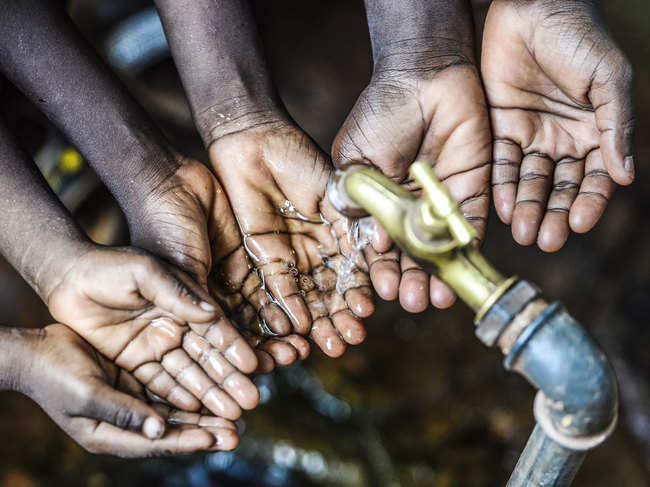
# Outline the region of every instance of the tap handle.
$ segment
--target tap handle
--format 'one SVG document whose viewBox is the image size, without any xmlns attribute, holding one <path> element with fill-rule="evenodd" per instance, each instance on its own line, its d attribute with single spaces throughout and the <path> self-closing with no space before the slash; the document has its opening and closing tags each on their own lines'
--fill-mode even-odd
<svg viewBox="0 0 650 487">
<path fill-rule="evenodd" d="M 424 192 L 425 197 L 433 213 L 436 217 L 445 221 L 451 234 L 460 246 L 468 245 L 476 236 L 476 230 L 466 219 L 457 204 L 451 196 L 447 188 L 438 180 L 429 164 L 424 161 L 416 161 L 410 167 L 409 171 L 411 175 L 421 186 Z"/>
</svg>

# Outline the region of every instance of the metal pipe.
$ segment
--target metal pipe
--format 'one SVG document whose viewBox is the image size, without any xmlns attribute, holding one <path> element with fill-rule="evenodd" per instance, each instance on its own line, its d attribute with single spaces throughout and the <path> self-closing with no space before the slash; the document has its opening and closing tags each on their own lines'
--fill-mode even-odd
<svg viewBox="0 0 650 487">
<path fill-rule="evenodd" d="M 506 487 L 521 487 L 525 486 L 546 487 L 556 487 L 567 486 L 571 484 L 586 455 L 586 451 L 576 451 L 565 448 L 548 437 L 541 425 L 536 425 L 518 461 Z"/>
<path fill-rule="evenodd" d="M 340 211 L 353 217 L 369 213 L 377 219 L 400 247 L 428 270 L 437 274 L 476 312 L 476 335 L 488 346 L 497 345 L 505 355 L 504 366 L 523 375 L 538 391 L 535 401 L 534 412 L 537 424 L 513 472 L 508 486 L 517 487 L 526 485 L 563 487 L 570 485 L 587 451 L 603 442 L 615 428 L 618 411 L 618 398 L 616 378 L 605 356 L 584 330 L 559 303 L 549 304 L 541 298 L 539 290 L 528 282 L 504 277 L 494 269 L 472 245 L 475 233 L 443 185 L 436 179 L 430 166 L 422 161 L 411 165 L 410 173 L 423 189 L 424 196 L 418 198 L 378 172 L 365 166 L 352 166 L 332 179 L 328 193 L 333 204 Z"/>
<path fill-rule="evenodd" d="M 515 487 L 531 485 L 561 487 L 570 485 L 587 451 L 597 446 L 610 436 L 616 424 L 618 412 L 618 397 L 615 375 L 605 356 L 584 330 L 559 303 L 549 304 L 541 298 L 537 289 L 526 281 L 519 281 L 500 298 L 479 323 L 475 333 L 488 345 L 498 345 L 505 355 L 504 367 L 522 374 L 538 391 L 534 405 L 534 413 L 537 424 L 512 474 L 508 486 Z"/>
</svg>

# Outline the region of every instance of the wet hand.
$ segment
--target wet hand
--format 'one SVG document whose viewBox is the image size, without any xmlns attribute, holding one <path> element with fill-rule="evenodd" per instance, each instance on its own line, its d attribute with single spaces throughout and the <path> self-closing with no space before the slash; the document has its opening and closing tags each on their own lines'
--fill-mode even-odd
<svg viewBox="0 0 650 487">
<path fill-rule="evenodd" d="M 489 104 L 494 138 L 493 193 L 497 213 L 504 222 L 512 225 L 514 240 L 523 245 L 537 244 L 544 251 L 557 251 L 565 244 L 571 230 L 580 233 L 589 231 L 600 218 L 617 184 L 628 185 L 635 179 L 631 142 L 633 123 L 631 92 L 632 74 L 630 65 L 603 27 L 591 2 L 576 1 L 558 2 L 537 1 L 527 2 L 493 1 L 488 14 L 483 37 L 482 72 Z"/>
<path fill-rule="evenodd" d="M 71 263 L 67 271 L 51 286 L 45 300 L 53 317 L 71 327 L 106 357 L 131 373 L 154 394 L 183 410 L 196 411 L 203 405 L 216 415 L 233 420 L 241 416 L 241 409 L 252 409 L 258 402 L 259 394 L 253 383 L 243 374 L 253 372 L 258 364 L 253 351 L 227 320 L 217 305 L 187 276 L 164 265 L 143 251 L 132 248 L 111 249 L 89 244 L 85 251 Z"/>
<path fill-rule="evenodd" d="M 147 403 L 144 389 L 133 376 L 98 354 L 88 343 L 66 326 L 55 324 L 38 331 L 22 331 L 26 348 L 25 359 L 27 363 L 21 372 L 21 391 L 35 400 L 54 421 L 79 444 L 90 452 L 130 457 L 142 457 L 191 453 L 202 450 L 231 450 L 238 444 L 237 429 L 232 422 L 215 417 L 177 411 L 162 405 L 151 405 Z"/>
<path fill-rule="evenodd" d="M 309 353 L 309 344 L 304 338 L 290 331 L 285 313 L 264 293 L 256 292 L 255 287 L 259 281 L 255 275 L 249 276 L 247 271 L 254 268 L 248 254 L 244 252 L 238 226 L 227 198 L 219 183 L 207 167 L 193 160 L 182 159 L 181 166 L 162 186 L 151 192 L 137 212 L 131 226 L 131 235 L 134 245 L 148 250 L 192 275 L 204 290 L 219 298 L 224 310 L 256 352 L 258 361 L 258 373 L 268 373 L 277 365 L 288 365 L 299 359 L 305 359 Z M 287 336 L 264 337 L 268 326 Z"/>
<path fill-rule="evenodd" d="M 349 229 L 350 222 L 333 209 L 325 195 L 331 167 L 326 157 L 308 136 L 290 122 L 280 118 L 275 122 L 256 126 L 218 137 L 209 147 L 210 161 L 228 196 L 242 236 L 242 245 L 233 250 L 222 266 L 227 298 L 230 307 L 242 307 L 258 314 L 272 332 L 282 335 L 289 333 L 308 334 L 327 355 L 335 357 L 341 355 L 348 344 L 354 345 L 364 340 L 366 334 L 360 320 L 374 312 L 373 295 L 364 269 L 365 263 L 355 250 Z M 243 265 L 246 258 L 251 265 Z"/>
<path fill-rule="evenodd" d="M 430 56 L 434 63 L 426 68 L 424 63 L 413 62 L 411 52 L 420 50 L 405 43 L 394 47 L 399 53 L 376 60 L 374 73 L 370 83 L 360 96 L 337 135 L 332 150 L 334 164 L 339 168 L 354 163 L 372 165 L 411 191 L 420 191 L 408 175 L 408 165 L 419 159 L 430 161 L 436 174 L 446 185 L 468 219 L 478 229 L 479 239 L 483 238 L 489 206 L 490 127 L 482 88 L 477 71 L 471 61 L 471 55 L 462 54 L 468 47 L 449 48 L 449 54 Z M 404 309 L 411 312 L 422 312 L 430 302 L 439 309 L 451 306 L 456 298 L 453 293 L 442 281 L 428 275 L 408 257 L 395 248 L 386 232 L 378 226 L 375 235 L 366 251 L 372 283 L 379 296 L 388 300 L 399 298 Z"/>
</svg>

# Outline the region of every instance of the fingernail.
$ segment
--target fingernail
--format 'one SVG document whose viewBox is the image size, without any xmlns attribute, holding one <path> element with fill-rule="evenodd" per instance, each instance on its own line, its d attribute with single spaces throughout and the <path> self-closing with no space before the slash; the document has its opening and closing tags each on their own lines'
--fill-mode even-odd
<svg viewBox="0 0 650 487">
<path fill-rule="evenodd" d="M 208 311 L 215 311 L 216 309 L 216 307 L 208 302 L 202 301 L 200 302 L 200 306 L 203 310 Z"/>
<path fill-rule="evenodd" d="M 625 171 L 633 177 L 635 172 L 634 164 L 634 160 L 633 156 L 626 156 L 624 160 L 624 167 Z"/>
<path fill-rule="evenodd" d="M 148 438 L 153 439 L 157 439 L 161 438 L 164 432 L 164 425 L 159 418 L 153 417 L 148 417 L 145 421 L 143 425 L 143 432 Z"/>
</svg>

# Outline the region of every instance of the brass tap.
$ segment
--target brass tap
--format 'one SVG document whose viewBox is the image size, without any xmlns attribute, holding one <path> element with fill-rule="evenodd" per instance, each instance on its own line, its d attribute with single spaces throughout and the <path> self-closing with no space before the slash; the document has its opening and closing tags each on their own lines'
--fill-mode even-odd
<svg viewBox="0 0 650 487">
<path fill-rule="evenodd" d="M 378 171 L 364 165 L 354 165 L 336 173 L 329 186 L 328 193 L 331 203 L 344 215 L 357 217 L 370 214 L 383 226 L 398 246 L 429 272 L 436 274 L 454 290 L 476 313 L 475 322 L 478 323 L 487 311 L 515 281 L 516 277 L 506 278 L 496 271 L 474 246 L 476 231 L 464 216 L 444 185 L 436 178 L 430 165 L 421 160 L 412 164 L 409 171 L 414 180 L 419 183 L 423 191 L 420 198 L 401 187 Z"/>
</svg>

